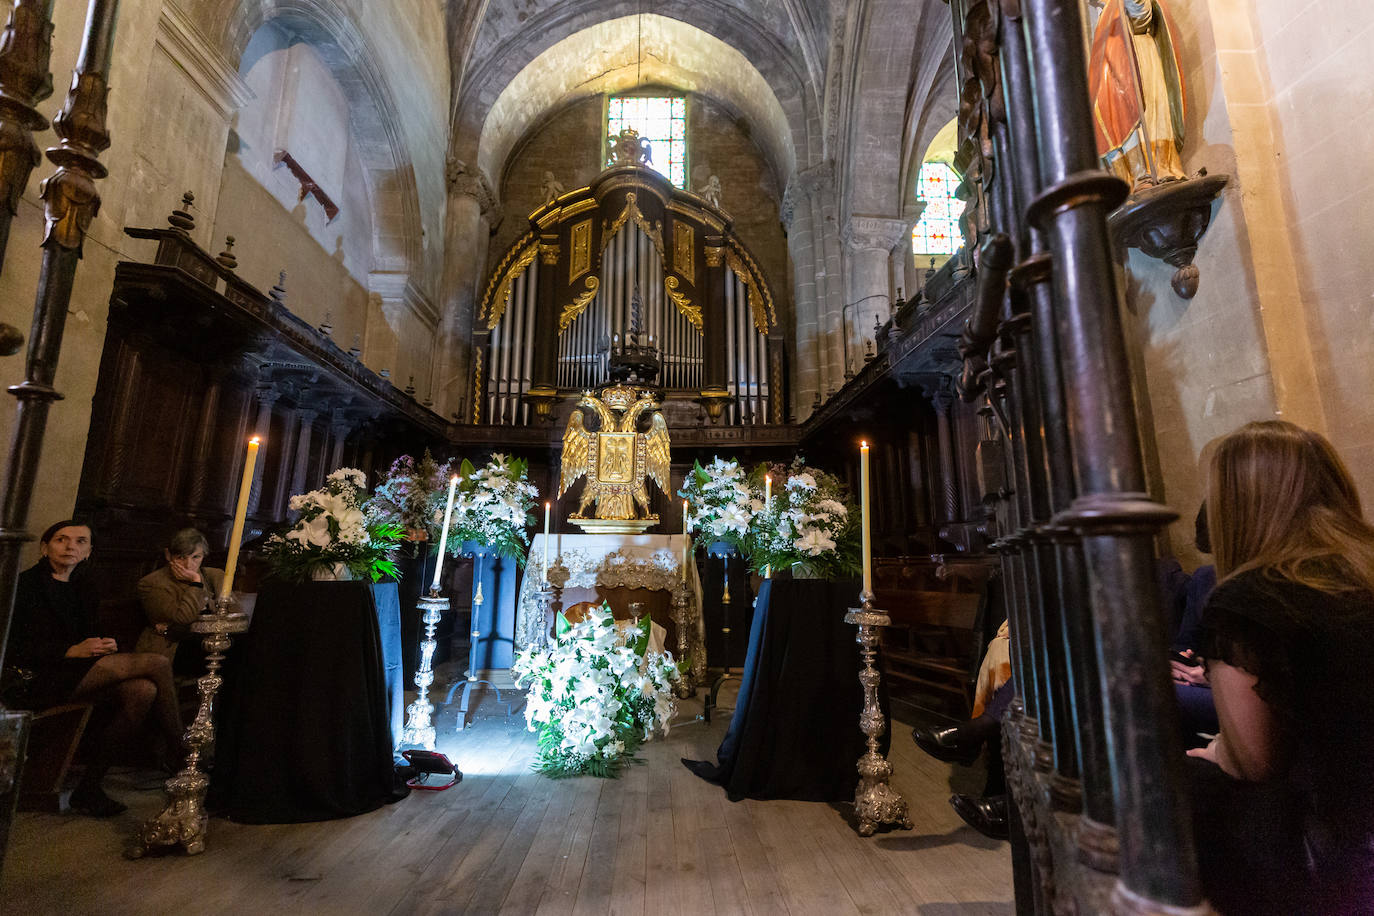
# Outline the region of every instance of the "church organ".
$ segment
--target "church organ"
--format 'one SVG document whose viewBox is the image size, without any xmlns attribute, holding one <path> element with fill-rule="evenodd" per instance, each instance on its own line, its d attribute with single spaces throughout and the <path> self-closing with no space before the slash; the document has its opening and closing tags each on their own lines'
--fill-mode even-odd
<svg viewBox="0 0 1374 916">
<path fill-rule="evenodd" d="M 548 412 L 559 397 L 607 382 L 615 353 L 626 347 L 649 348 L 660 363 L 656 383 L 668 397 L 701 401 L 713 418 L 732 426 L 776 425 L 784 422 L 783 346 L 769 284 L 744 244 L 731 232 L 729 216 L 696 195 L 677 189 L 652 170 L 634 164 L 611 167 L 588 187 L 564 195 L 531 214 L 531 229 L 502 257 L 490 279 L 478 314 L 474 392 L 468 420 L 475 424 L 525 427 Z"/>
</svg>

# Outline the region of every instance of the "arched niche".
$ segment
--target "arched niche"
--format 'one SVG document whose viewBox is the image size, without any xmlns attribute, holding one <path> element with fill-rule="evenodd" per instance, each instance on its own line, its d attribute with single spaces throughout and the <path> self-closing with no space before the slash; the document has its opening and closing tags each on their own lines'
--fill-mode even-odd
<svg viewBox="0 0 1374 916">
<path fill-rule="evenodd" d="M 238 62 L 240 75 L 249 78 L 267 55 L 290 53 L 298 46 L 308 46 L 309 54 L 297 51 L 295 57 L 321 66 L 347 102 L 347 127 L 351 150 L 357 160 L 357 173 L 368 200 L 370 228 L 370 258 L 360 280 L 370 291 L 389 299 L 408 299 L 421 313 L 433 313 L 429 292 L 437 279 L 437 264 L 427 264 L 424 254 L 422 219 L 414 165 L 405 140 L 393 91 L 381 70 L 379 54 L 345 6 L 332 0 L 286 0 L 274 3 L 233 3 L 234 14 L 226 17 L 223 41 L 228 59 Z M 431 327 L 438 316 L 425 314 L 426 321 Z"/>
</svg>

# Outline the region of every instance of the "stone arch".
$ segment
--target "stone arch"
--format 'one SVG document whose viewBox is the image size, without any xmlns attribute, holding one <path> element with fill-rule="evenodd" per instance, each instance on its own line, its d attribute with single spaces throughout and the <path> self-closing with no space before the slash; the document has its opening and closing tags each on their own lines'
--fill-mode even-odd
<svg viewBox="0 0 1374 916">
<path fill-rule="evenodd" d="M 219 35 L 224 54 L 231 63 L 241 66 L 250 38 L 268 22 L 297 39 L 312 45 L 350 100 L 349 115 L 358 154 L 366 175 L 373 214 L 371 285 L 383 285 L 388 296 L 408 278 L 420 283 L 424 272 L 423 229 L 414 166 L 402 133 L 395 97 L 378 64 L 379 56 L 351 13 L 335 0 L 240 0 L 223 9 Z"/>
<path fill-rule="evenodd" d="M 913 158 L 920 156 L 932 137 L 954 114 L 958 103 L 954 85 L 953 24 L 947 7 L 939 4 L 912 5 L 894 0 L 871 0 L 856 7 L 852 81 L 850 86 L 842 193 L 854 213 L 907 218 L 915 204 Z"/>
<path fill-rule="evenodd" d="M 785 187 L 793 174 L 811 160 L 817 96 L 801 56 L 733 7 L 711 0 L 667 0 L 642 17 L 658 34 L 680 37 L 678 66 L 655 60 L 652 79 L 709 96 L 749 119 L 761 138 L 777 173 L 779 187 Z M 531 17 L 516 35 L 486 50 L 465 78 L 453 112 L 454 157 L 478 164 L 487 175 L 498 175 L 515 144 L 537 117 L 577 97 L 607 91 L 608 85 L 580 85 L 536 63 L 554 47 L 591 46 L 591 36 L 611 34 L 614 22 L 634 21 L 638 8 L 634 0 L 616 0 L 610 3 L 559 5 Z M 748 92 L 714 81 L 707 61 L 734 66 L 736 56 L 751 73 Z M 513 124 L 494 124 L 510 105 L 501 101 L 518 95 L 526 102 Z"/>
</svg>

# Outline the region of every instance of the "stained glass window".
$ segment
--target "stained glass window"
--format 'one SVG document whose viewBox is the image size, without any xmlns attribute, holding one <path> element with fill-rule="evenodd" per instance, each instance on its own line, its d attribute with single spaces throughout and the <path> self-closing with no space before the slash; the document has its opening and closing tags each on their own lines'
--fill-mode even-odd
<svg viewBox="0 0 1374 916">
<path fill-rule="evenodd" d="M 617 136 L 623 128 L 632 128 L 651 144 L 651 167 L 665 176 L 678 188 L 686 188 L 685 97 L 656 97 L 630 96 L 610 98 L 608 107 L 607 136 Z"/>
<path fill-rule="evenodd" d="M 925 202 L 925 208 L 912 233 L 912 246 L 914 254 L 935 255 L 950 255 L 962 248 L 964 240 L 959 228 L 959 220 L 966 203 L 956 198 L 955 191 L 960 181 L 958 174 L 947 164 L 936 160 L 922 164 L 918 180 L 918 197 Z"/>
</svg>

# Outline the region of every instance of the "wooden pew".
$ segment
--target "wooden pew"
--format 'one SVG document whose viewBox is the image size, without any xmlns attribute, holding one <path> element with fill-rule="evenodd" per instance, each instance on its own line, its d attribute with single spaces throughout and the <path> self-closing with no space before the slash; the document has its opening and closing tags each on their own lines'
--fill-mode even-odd
<svg viewBox="0 0 1374 916">
<path fill-rule="evenodd" d="M 949 698 L 954 715 L 965 718 L 971 714 L 973 691 L 986 642 L 984 629 L 989 581 L 995 573 L 994 559 L 975 557 L 935 555 L 928 557 L 874 558 L 873 574 L 875 605 L 890 615 L 893 624 L 883 629 L 882 660 L 885 675 L 893 686 L 906 685 Z"/>
</svg>

